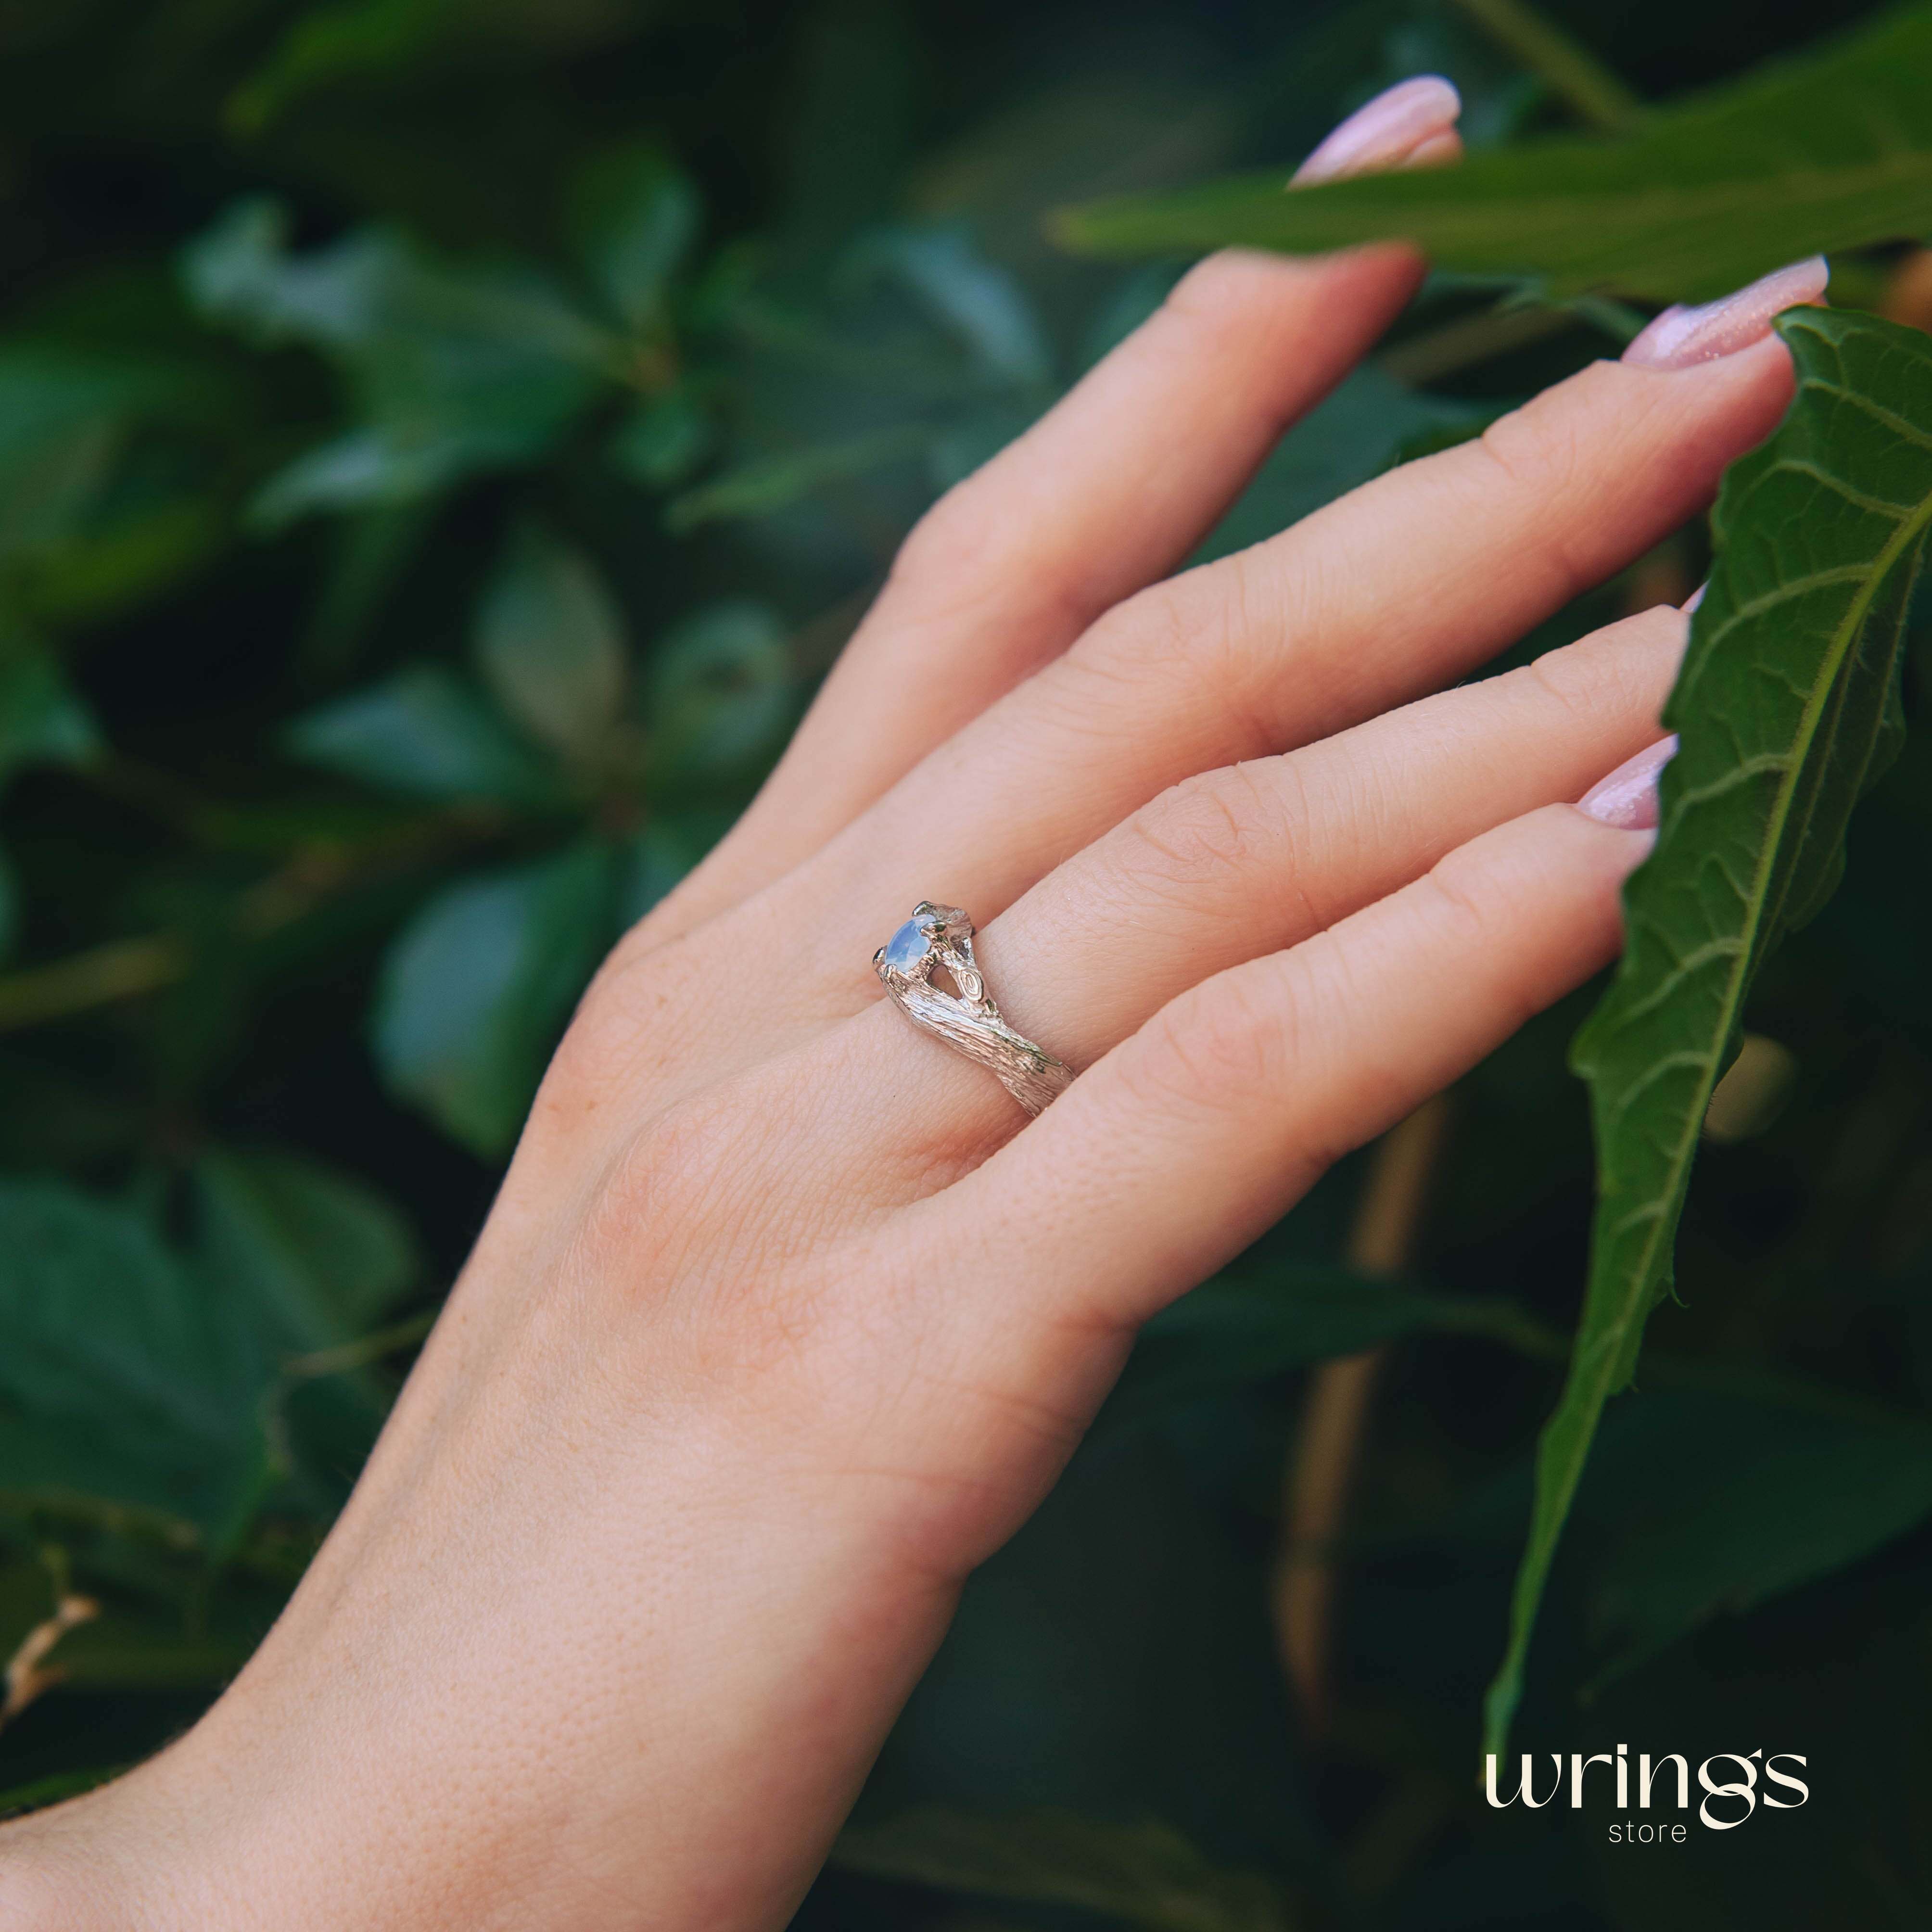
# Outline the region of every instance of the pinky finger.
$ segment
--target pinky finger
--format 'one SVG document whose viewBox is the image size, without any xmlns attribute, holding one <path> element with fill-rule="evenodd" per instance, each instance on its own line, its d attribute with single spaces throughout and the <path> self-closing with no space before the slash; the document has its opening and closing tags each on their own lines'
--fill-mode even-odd
<svg viewBox="0 0 1932 1932">
<path fill-rule="evenodd" d="M 1568 806 L 1553 806 L 1518 818 L 1456 849 L 1421 879 L 1294 948 L 1226 970 L 1178 997 L 1090 1070 L 1041 1119 L 973 1174 L 928 1202 L 983 1259 L 983 1279 L 1010 1284 L 1021 1306 L 1082 1330 L 1136 1325 L 1258 1237 L 1337 1158 L 1391 1125 L 1609 961 L 1620 942 L 1620 885 L 1648 848 L 1652 833 L 1612 828 Z"/>
</svg>

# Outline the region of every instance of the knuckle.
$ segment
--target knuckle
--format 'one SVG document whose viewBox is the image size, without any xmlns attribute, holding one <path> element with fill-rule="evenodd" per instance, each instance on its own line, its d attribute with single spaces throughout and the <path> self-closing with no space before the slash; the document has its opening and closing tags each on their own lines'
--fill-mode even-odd
<svg viewBox="0 0 1932 1932">
<path fill-rule="evenodd" d="M 1444 929 L 1454 946 L 1474 951 L 1494 938 L 1497 913 L 1496 882 L 1492 870 L 1479 847 L 1462 847 L 1444 856 L 1419 884 L 1432 899 L 1436 919 L 1432 923 Z"/>
<path fill-rule="evenodd" d="M 918 591 L 934 580 L 951 580 L 970 574 L 983 562 L 994 527 L 981 506 L 983 492 L 974 487 L 980 480 L 977 472 L 951 488 L 926 509 L 902 539 L 890 565 L 880 599 Z"/>
<path fill-rule="evenodd" d="M 1184 781 L 1136 813 L 1124 826 L 1123 869 L 1137 886 L 1170 889 L 1183 899 L 1192 899 L 1232 878 L 1238 880 L 1255 870 L 1268 840 L 1270 802 L 1239 766 Z"/>
<path fill-rule="evenodd" d="M 1158 1109 L 1216 1110 L 1242 1094 L 1274 1084 L 1292 1058 L 1293 1004 L 1269 976 L 1238 970 L 1204 984 L 1164 1007 L 1142 1031 L 1140 1048 L 1123 1066 L 1138 1100 Z"/>
<path fill-rule="evenodd" d="M 1258 757 L 1273 748 L 1276 732 L 1256 691 L 1257 668 L 1264 655 L 1255 640 L 1266 634 L 1251 614 L 1256 590 L 1246 560 L 1236 556 L 1148 587 L 1114 608 L 1072 646 L 1066 656 L 1132 688 L 1140 716 L 1212 716 L 1217 756 Z"/>
<path fill-rule="evenodd" d="M 1172 287 L 1162 306 L 1164 310 L 1180 316 L 1214 319 L 1226 313 L 1231 298 L 1240 296 L 1254 279 L 1248 262 L 1240 256 L 1225 251 L 1208 256 L 1190 267 Z"/>
<path fill-rule="evenodd" d="M 1581 455 L 1575 412 L 1560 392 L 1546 392 L 1527 404 L 1501 417 L 1484 430 L 1478 443 L 1509 486 L 1534 498 L 1563 493 L 1572 485 Z"/>
</svg>

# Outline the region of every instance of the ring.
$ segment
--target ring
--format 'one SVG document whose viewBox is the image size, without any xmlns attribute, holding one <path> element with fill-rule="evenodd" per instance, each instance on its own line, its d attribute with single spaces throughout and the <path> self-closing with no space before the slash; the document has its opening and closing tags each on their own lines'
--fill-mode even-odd
<svg viewBox="0 0 1932 1932">
<path fill-rule="evenodd" d="M 1036 1116 L 1072 1082 L 1073 1070 L 1006 1025 L 977 967 L 972 948 L 973 923 L 964 910 L 923 902 L 873 958 L 874 969 L 897 1005 L 913 1023 L 994 1073 L 1030 1114 Z M 950 994 L 932 982 L 935 970 L 944 971 L 957 991 Z"/>
</svg>

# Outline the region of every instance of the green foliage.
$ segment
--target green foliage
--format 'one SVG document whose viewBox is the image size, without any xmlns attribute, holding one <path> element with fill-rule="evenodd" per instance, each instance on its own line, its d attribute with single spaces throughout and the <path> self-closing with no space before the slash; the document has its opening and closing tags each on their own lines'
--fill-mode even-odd
<svg viewBox="0 0 1932 1932">
<path fill-rule="evenodd" d="M 1757 74 L 1704 97 L 1646 116 L 1620 140 L 1564 136 L 1473 155 L 1457 169 L 1375 176 L 1283 194 L 1279 173 L 1214 184 L 1156 199 L 1126 199 L 1068 212 L 1059 226 L 1074 246 L 1114 255 L 1159 254 L 1232 244 L 1306 251 L 1387 237 L 1414 240 L 1442 267 L 1468 273 L 1534 273 L 1556 297 L 1604 290 L 1658 302 L 1708 299 L 1806 254 L 1927 233 L 1932 224 L 1932 10 L 1909 8 L 1825 54 Z"/>
<path fill-rule="evenodd" d="M 580 554 L 534 532 L 522 533 L 486 589 L 478 614 L 475 650 L 478 672 L 504 712 L 538 741 L 566 758 L 589 758 L 604 740 L 622 704 L 628 668 L 622 616 L 592 566 Z"/>
<path fill-rule="evenodd" d="M 1816 911 L 1838 884 L 1851 809 L 1896 754 L 1904 728 L 1897 690 L 1906 619 L 1932 513 L 1932 346 L 1922 333 L 1864 316 L 1825 313 L 1788 315 L 1779 326 L 1799 370 L 1797 400 L 1777 434 L 1728 472 L 1712 523 L 1717 562 L 1665 718 L 1681 740 L 1664 780 L 1658 845 L 1627 889 L 1627 947 L 1610 993 L 1576 1040 L 1575 1066 L 1591 1085 L 1598 1151 L 1598 1203 L 1589 1282 L 1569 1381 L 1539 1448 L 1537 1508 L 1513 1613 L 1510 1647 L 1488 1702 L 1489 1749 L 1500 1751 L 1520 1692 L 1522 1664 L 1556 1539 L 1605 1402 L 1634 1373 L 1646 1315 L 1671 1287 L 1675 1237 L 1700 1129 L 1718 1079 L 1734 1051 L 1747 998 L 1768 952 Z"/>
<path fill-rule="evenodd" d="M 555 796 L 552 772 L 536 748 L 518 734 L 474 686 L 442 666 L 423 665 L 399 673 L 385 683 L 334 702 L 293 721 L 285 736 L 290 752 L 309 763 L 382 788 L 446 801 L 484 800 L 509 805 L 542 805 Z"/>
<path fill-rule="evenodd" d="M 1715 1389 L 1652 1394 L 1631 1404 L 1609 1426 L 1578 1515 L 1586 1543 L 1589 1648 L 1595 1666 L 1584 1688 L 1586 1697 L 1720 1616 L 1735 1616 L 1846 1566 L 1909 1531 L 1932 1511 L 1932 1431 L 1894 1418 L 1833 1412 L 1784 1400 L 1754 1400 Z"/>
<path fill-rule="evenodd" d="M 1154 1820 L 1127 1827 L 1051 1811 L 995 1820 L 929 1808 L 884 1826 L 848 1830 L 834 1854 L 838 1863 L 854 1870 L 1018 1901 L 1082 1907 L 1150 1932 L 1289 1932 L 1294 1922 L 1279 1887 L 1260 1875 L 1218 1870 L 1176 1832 Z"/>
<path fill-rule="evenodd" d="M 595 964 L 614 938 L 614 854 L 601 842 L 586 841 L 539 863 L 453 884 L 422 908 L 399 937 L 387 958 L 372 1017 L 372 1042 L 389 1084 L 400 1096 L 425 1106 L 445 1128 L 484 1156 L 502 1156 L 513 1143 L 564 1019 Z"/>
<path fill-rule="evenodd" d="M 223 1294 L 226 1275 L 198 1283 L 141 1216 L 52 1182 L 18 1181 L 0 1196 L 0 1292 L 10 1342 L 4 1366 L 8 1484 L 17 1492 L 70 1492 L 184 1516 L 211 1538 L 229 1532 L 262 1478 L 263 1456 L 255 1407 L 268 1374 L 259 1333 L 246 1311 Z"/>
<path fill-rule="evenodd" d="M 182 267 L 188 292 L 202 314 L 265 345 L 300 342 L 337 363 L 352 388 L 363 421 L 356 430 L 308 452 L 269 481 L 256 500 L 254 514 L 270 529 L 305 514 L 404 500 L 441 490 L 469 475 L 526 462 L 545 453 L 592 400 L 610 344 L 546 278 L 510 265 L 440 265 L 395 232 L 370 228 L 304 259 L 288 253 L 286 212 L 271 201 L 241 202 L 184 253 Z"/>
<path fill-rule="evenodd" d="M 1924 10 L 1795 52 L 1741 10 L 1361 0 L 1304 25 L 1276 9 L 1167 9 L 1144 44 L 1089 9 L 992 13 L 753 0 L 727 28 L 702 9 L 344 0 L 292 9 L 125 0 L 0 25 L 14 220 L 0 230 L 0 1659 L 76 1590 L 98 1606 L 59 1639 L 64 1678 L 0 1733 L 0 1808 L 49 1802 L 141 1757 L 190 1720 L 239 1664 L 287 1593 L 350 1485 L 514 1143 L 547 1054 L 610 944 L 701 857 L 742 807 L 903 534 L 937 494 L 1022 430 L 1172 284 L 1172 260 L 1121 271 L 1052 250 L 1055 206 L 1137 196 L 1080 218 L 1129 252 L 1412 233 L 1438 267 L 1388 344 L 1283 440 L 1196 556 L 1262 539 L 1390 465 L 1475 432 L 1641 325 L 1648 302 L 1708 293 L 1816 245 L 1834 251 L 1834 300 L 1900 307 L 1910 266 L 1870 242 L 1930 230 Z M 1586 1098 L 1562 1063 L 1580 1006 L 1536 1023 L 1460 1086 L 1432 1206 L 1408 1271 L 1373 1280 L 1345 1264 L 1359 1164 L 1345 1165 L 1244 1260 L 1153 1323 L 1041 1514 L 970 1583 L 800 1930 L 1088 1922 L 1436 1931 L 1450 1922 L 1641 1927 L 1917 1922 L 1931 1897 L 1913 1742 L 1931 1720 L 1932 932 L 1916 884 L 1932 836 L 1932 753 L 1921 730 L 1877 777 L 1932 671 L 1929 612 L 1888 508 L 1927 501 L 1924 338 L 1847 311 L 1784 325 L 1809 374 L 1773 449 L 1738 469 L 1719 506 L 1715 576 L 1672 719 L 1683 736 L 1658 854 L 1630 888 L 1633 944 L 1582 1048 L 1603 1137 L 1604 1194 L 1570 1394 L 1558 1402 L 1591 1212 Z M 1576 1821 L 1490 1814 L 1471 1779 L 1479 1719 L 1527 1533 L 1516 1662 L 1541 1598 L 1520 1742 L 1535 1749 L 1787 1742 L 1834 1768 L 1790 1822 L 1763 1819 L 1664 1866 L 1608 1862 Z M 1333 1730 L 1300 1733 L 1267 1618 L 1304 1397 L 1322 1365 L 1378 1350 L 1382 1384 L 1336 1568 Z M 1282 194 L 1294 156 L 1376 88 L 1446 72 L 1465 98 L 1466 166 Z M 1737 1028 L 1774 1038 L 1793 1068 L 1788 1100 L 1689 1178 L 1696 1132 Z M 1579 601 L 1525 648 L 1542 648 L 1664 593 L 1704 562 L 1701 532 Z"/>
</svg>

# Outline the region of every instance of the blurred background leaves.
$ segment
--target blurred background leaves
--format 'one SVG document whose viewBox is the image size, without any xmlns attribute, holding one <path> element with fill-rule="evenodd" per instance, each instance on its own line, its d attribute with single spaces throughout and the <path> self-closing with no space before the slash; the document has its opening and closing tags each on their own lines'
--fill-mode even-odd
<svg viewBox="0 0 1932 1932">
<path fill-rule="evenodd" d="M 1484 168 L 1540 169 L 1523 144 L 1605 131 L 1867 14 L 1787 4 L 1215 4 L 994 0 L 970 10 L 869 0 L 87 0 L 0 19 L 0 1655 L 36 1658 L 0 1726 L 0 1806 L 43 1801 L 142 1755 L 194 1716 L 266 1628 L 338 1505 L 484 1210 L 550 1047 L 596 961 L 730 824 L 926 504 L 1013 435 L 1160 301 L 1181 264 L 1079 260 L 1048 239 L 1053 210 L 1252 169 L 1276 182 L 1341 113 L 1406 73 L 1448 74 Z M 1932 760 L 1920 733 L 1861 812 L 1838 897 L 1763 969 L 1748 1019 L 1780 1069 L 1775 1105 L 1737 1092 L 1703 1154 L 1639 1393 L 1614 1404 L 1552 1580 L 1517 1735 L 1533 1749 L 1796 1750 L 1819 1768 L 1810 1805 L 1637 1864 L 1606 1850 L 1599 1817 L 1490 1813 L 1469 1774 L 1528 1513 L 1533 1438 L 1553 1400 L 1584 1269 L 1592 1193 L 1588 1114 L 1563 1052 L 1592 992 L 1536 1022 L 1458 1088 L 1399 1258 L 1377 1238 L 1378 1152 L 1348 1161 L 1250 1256 L 1154 1324 L 1097 1428 L 1037 1520 L 982 1570 L 868 1788 L 844 1855 L 800 1910 L 804 1928 L 1042 1926 L 1917 1924 L 1932 1897 L 1923 1832 L 1932 1548 L 1932 1030 L 1924 988 Z M 1434 276 L 1376 357 L 1288 436 L 1202 553 L 1251 543 L 1383 467 L 1460 438 L 1640 326 L 1652 281 L 1563 300 L 1530 254 Z M 1336 1537 L 1311 1553 L 1285 1533 L 1313 1390 L 1333 1364 L 1373 1362 Z M 1312 1559 L 1333 1610 L 1318 1724 L 1289 1692 L 1272 1579 Z M 1695 584 L 1707 553 L 1693 530 L 1524 640 L 1527 652 Z M 1836 300 L 1932 321 L 1932 258 L 1898 242 L 1834 260 Z M 1922 709 L 1928 624 L 1906 623 L 1904 706 Z"/>
</svg>

